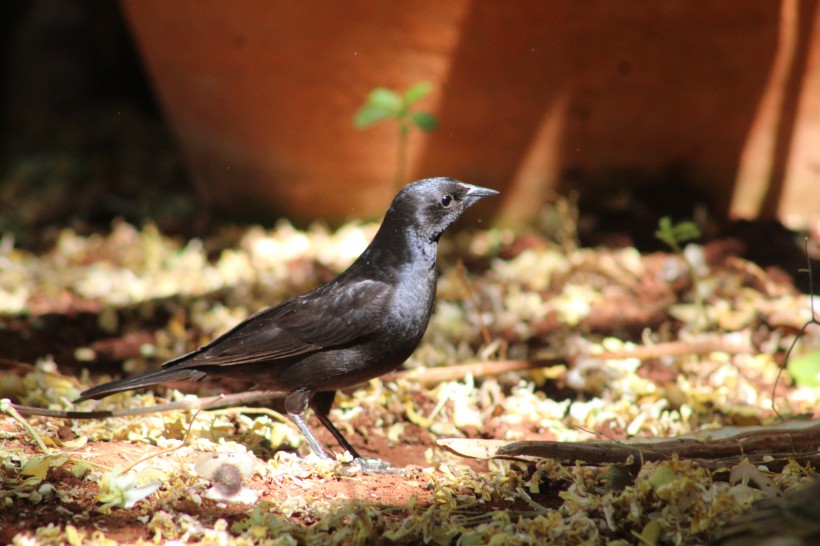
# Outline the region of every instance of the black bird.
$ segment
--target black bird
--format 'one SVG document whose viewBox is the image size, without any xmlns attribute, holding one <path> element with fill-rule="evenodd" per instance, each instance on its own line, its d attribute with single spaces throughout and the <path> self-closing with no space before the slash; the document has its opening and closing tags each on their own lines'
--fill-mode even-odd
<svg viewBox="0 0 820 546">
<path fill-rule="evenodd" d="M 114 393 L 174 380 L 201 380 L 209 375 L 237 377 L 253 382 L 262 389 L 286 393 L 285 410 L 301 431 L 315 454 L 328 457 L 302 419 L 309 405 L 319 420 L 364 468 L 370 467 L 327 417 L 337 390 L 358 384 L 396 369 L 412 354 L 426 330 L 433 307 L 437 280 L 435 268 L 438 242 L 441 235 L 470 205 L 499 192 L 440 176 L 409 183 L 394 198 L 375 237 L 363 253 L 349 268 L 327 284 L 258 312 L 207 345 L 163 364 L 162 369 L 127 379 L 108 383 L 84 391 L 78 401 L 101 398 Z"/>
</svg>

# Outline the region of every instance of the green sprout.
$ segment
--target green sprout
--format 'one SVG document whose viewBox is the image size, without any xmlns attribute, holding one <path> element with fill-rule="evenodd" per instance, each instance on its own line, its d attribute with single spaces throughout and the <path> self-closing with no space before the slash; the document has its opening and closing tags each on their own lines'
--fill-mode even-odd
<svg viewBox="0 0 820 546">
<path fill-rule="evenodd" d="M 659 228 L 655 233 L 656 238 L 667 244 L 676 254 L 683 254 L 683 250 L 680 244 L 700 237 L 701 233 L 695 222 L 685 221 L 673 224 L 669 216 L 665 216 L 659 220 Z"/>
<path fill-rule="evenodd" d="M 701 287 L 701 279 L 696 267 L 687 257 L 681 244 L 688 241 L 699 238 L 701 234 L 700 230 L 694 222 L 684 221 L 674 224 L 669 216 L 663 216 L 659 222 L 659 227 L 655 234 L 656 238 L 665 243 L 682 259 L 692 280 L 693 286 L 695 308 L 701 320 L 694 325 L 698 331 L 702 320 L 703 327 L 708 326 L 709 320 L 705 309 Z"/>
<path fill-rule="evenodd" d="M 412 105 L 430 93 L 431 85 L 425 81 L 414 85 L 401 94 L 391 89 L 380 87 L 373 89 L 368 95 L 366 102 L 355 114 L 354 124 L 357 129 L 362 130 L 367 128 L 382 120 L 395 120 L 398 124 L 399 130 L 398 151 L 395 182 L 398 188 L 403 184 L 405 176 L 408 136 L 411 127 L 416 127 L 425 132 L 434 131 L 438 126 L 438 119 L 431 113 L 410 110 Z"/>
</svg>

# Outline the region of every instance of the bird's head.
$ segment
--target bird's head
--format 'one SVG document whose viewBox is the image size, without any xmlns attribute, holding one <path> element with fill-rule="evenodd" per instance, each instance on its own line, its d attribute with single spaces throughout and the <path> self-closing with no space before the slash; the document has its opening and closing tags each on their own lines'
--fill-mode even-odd
<svg viewBox="0 0 820 546">
<path fill-rule="evenodd" d="M 497 191 L 464 183 L 446 176 L 415 181 L 405 186 L 394 199 L 386 215 L 385 221 L 396 219 L 408 229 L 412 230 L 431 241 L 437 241 L 443 232 L 470 206 L 483 199 L 497 194 Z"/>
</svg>

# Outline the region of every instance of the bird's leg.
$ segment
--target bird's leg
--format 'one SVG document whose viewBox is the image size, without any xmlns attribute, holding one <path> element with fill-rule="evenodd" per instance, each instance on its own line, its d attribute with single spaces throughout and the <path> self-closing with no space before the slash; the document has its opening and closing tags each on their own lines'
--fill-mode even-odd
<svg viewBox="0 0 820 546">
<path fill-rule="evenodd" d="M 361 455 L 357 452 L 330 420 L 328 415 L 335 398 L 335 391 L 323 391 L 315 394 L 310 403 L 310 405 L 319 421 L 330 431 L 339 443 L 342 448 L 350 452 L 354 459 L 362 459 Z"/>
<path fill-rule="evenodd" d="M 355 462 L 360 465 L 363 472 L 368 473 L 399 473 L 402 471 L 388 462 L 372 458 L 366 459 L 361 456 L 346 439 L 330 420 L 328 416 L 335 397 L 335 391 L 324 391 L 316 393 L 312 400 L 310 401 L 310 405 L 319 420 L 333 435 L 337 440 L 342 448 L 348 451 L 353 457 Z"/>
<path fill-rule="evenodd" d="M 291 419 L 297 426 L 300 430 L 314 454 L 322 458 L 331 458 L 323 447 L 319 443 L 310 430 L 302 417 L 309 404 L 311 392 L 301 389 L 288 394 L 285 398 L 285 409 Z"/>
</svg>

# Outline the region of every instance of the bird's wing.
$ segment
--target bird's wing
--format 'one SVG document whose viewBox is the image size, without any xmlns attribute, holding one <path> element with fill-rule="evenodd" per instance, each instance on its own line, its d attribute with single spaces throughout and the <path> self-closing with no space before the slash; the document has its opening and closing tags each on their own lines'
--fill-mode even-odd
<svg viewBox="0 0 820 546">
<path fill-rule="evenodd" d="M 378 329 L 378 319 L 369 318 L 382 316 L 381 310 L 386 306 L 391 295 L 391 287 L 386 283 L 368 279 L 345 283 L 331 283 L 309 293 L 289 300 L 255 314 L 206 346 L 166 363 L 164 367 L 192 367 L 206 365 L 225 366 L 266 362 L 312 352 L 330 347 L 343 345 L 373 336 Z"/>
</svg>

